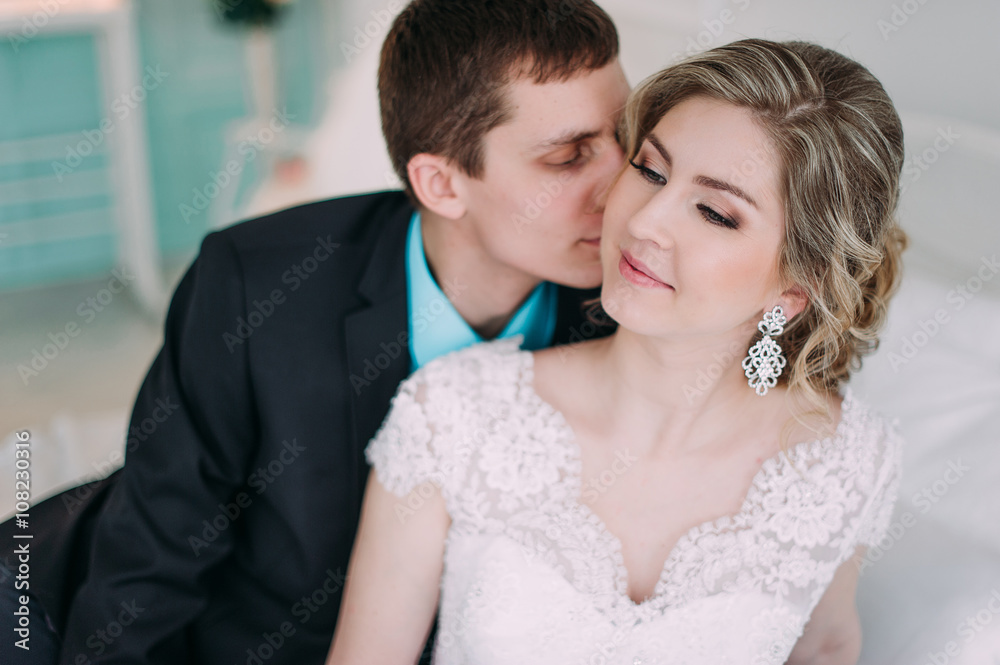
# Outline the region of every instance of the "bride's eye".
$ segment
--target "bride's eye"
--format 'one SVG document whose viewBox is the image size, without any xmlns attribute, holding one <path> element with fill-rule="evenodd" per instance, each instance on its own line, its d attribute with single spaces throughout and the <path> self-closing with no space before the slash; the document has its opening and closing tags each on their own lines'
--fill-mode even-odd
<svg viewBox="0 0 1000 665">
<path fill-rule="evenodd" d="M 724 217 L 707 205 L 699 204 L 697 207 L 704 217 L 710 222 L 717 225 L 732 229 L 736 229 L 739 225 L 736 220 Z"/>
<path fill-rule="evenodd" d="M 657 172 L 641 164 L 637 164 L 634 160 L 629 159 L 629 163 L 638 171 L 647 182 L 654 185 L 661 186 L 666 184 L 666 178 Z"/>
</svg>

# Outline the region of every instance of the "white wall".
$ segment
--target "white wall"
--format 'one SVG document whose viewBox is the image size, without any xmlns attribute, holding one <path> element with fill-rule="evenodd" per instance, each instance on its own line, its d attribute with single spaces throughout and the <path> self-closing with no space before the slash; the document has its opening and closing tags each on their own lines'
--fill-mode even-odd
<svg viewBox="0 0 1000 665">
<path fill-rule="evenodd" d="M 605 0 L 602 4 L 619 24 L 623 45 L 623 57 L 630 72 L 643 77 L 671 61 L 674 53 L 686 49 L 692 36 L 710 47 L 749 36 L 780 40 L 803 39 L 831 47 L 862 62 L 882 81 L 899 108 L 906 112 L 918 112 L 962 118 L 1000 130 L 1000 48 L 997 37 L 1000 30 L 1000 3 L 988 0 L 891 0 L 842 0 L 838 2 L 789 0 L 677 0 L 666 3 L 650 0 Z M 684 37 L 678 42 L 674 34 L 680 29 Z M 662 8 L 668 5 L 673 8 L 669 13 Z"/>
</svg>

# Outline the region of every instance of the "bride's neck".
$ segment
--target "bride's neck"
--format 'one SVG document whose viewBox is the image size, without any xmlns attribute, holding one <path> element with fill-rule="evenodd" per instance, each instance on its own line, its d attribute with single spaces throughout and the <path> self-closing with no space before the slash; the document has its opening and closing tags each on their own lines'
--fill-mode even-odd
<svg viewBox="0 0 1000 665">
<path fill-rule="evenodd" d="M 609 427 L 632 432 L 633 438 L 648 448 L 670 448 L 678 451 L 694 449 L 718 440 L 720 433 L 728 430 L 764 405 L 749 387 L 741 364 L 747 350 L 733 340 L 687 340 L 669 341 L 647 337 L 620 328 L 606 343 L 596 350 L 595 375 L 600 379 L 600 402 L 606 410 Z M 782 400 L 785 390 L 777 388 L 763 399 Z"/>
</svg>

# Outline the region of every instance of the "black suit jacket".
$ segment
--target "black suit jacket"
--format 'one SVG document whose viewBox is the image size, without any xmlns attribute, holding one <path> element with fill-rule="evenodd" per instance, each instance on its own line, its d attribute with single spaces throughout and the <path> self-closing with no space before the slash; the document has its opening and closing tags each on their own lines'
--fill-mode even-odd
<svg viewBox="0 0 1000 665">
<path fill-rule="evenodd" d="M 318 202 L 245 222 L 206 236 L 199 255 L 178 286 L 166 319 L 164 344 L 140 389 L 132 417 L 124 467 L 99 513 L 86 578 L 70 607 L 61 663 L 322 664 L 331 643 L 369 466 L 362 452 L 387 413 L 391 398 L 409 371 L 405 259 L 406 230 L 413 208 L 399 191 Z M 560 288 L 556 344 L 596 334 L 584 321 L 580 301 L 597 293 Z"/>
</svg>

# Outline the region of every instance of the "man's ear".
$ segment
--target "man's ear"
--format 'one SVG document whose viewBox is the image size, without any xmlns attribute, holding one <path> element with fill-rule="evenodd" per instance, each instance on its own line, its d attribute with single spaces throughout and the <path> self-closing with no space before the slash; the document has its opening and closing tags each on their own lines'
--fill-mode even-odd
<svg viewBox="0 0 1000 665">
<path fill-rule="evenodd" d="M 419 153 L 411 158 L 407 165 L 408 178 L 415 195 L 425 208 L 448 219 L 460 219 L 466 212 L 465 203 L 455 190 L 457 168 L 449 160 L 437 155 L 426 153 Z"/>
</svg>

